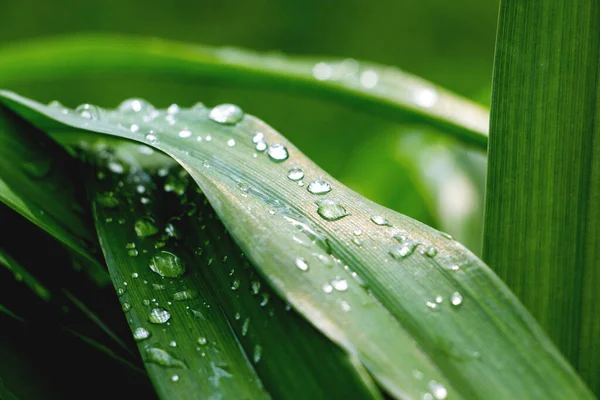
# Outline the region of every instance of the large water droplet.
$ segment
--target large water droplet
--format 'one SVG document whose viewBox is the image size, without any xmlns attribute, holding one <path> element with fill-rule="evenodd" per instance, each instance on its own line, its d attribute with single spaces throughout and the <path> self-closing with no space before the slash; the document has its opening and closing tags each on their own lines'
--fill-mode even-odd
<svg viewBox="0 0 600 400">
<path fill-rule="evenodd" d="M 286 160 L 289 156 L 288 152 L 285 146 L 281 144 L 274 144 L 269 146 L 268 153 L 270 159 L 277 162 L 281 162 Z"/>
<path fill-rule="evenodd" d="M 139 327 L 134 330 L 133 335 L 134 339 L 137 341 L 141 341 L 146 339 L 150 337 L 152 335 L 149 331 L 142 327 Z"/>
<path fill-rule="evenodd" d="M 298 257 L 295 261 L 295 265 L 301 270 L 303 271 L 307 271 L 309 268 L 309 267 L 306 261 L 302 258 Z"/>
<path fill-rule="evenodd" d="M 148 320 L 150 323 L 157 324 L 162 324 L 168 322 L 171 317 L 170 313 L 165 309 L 163 308 L 158 307 L 153 309 L 152 309 L 149 315 Z"/>
<path fill-rule="evenodd" d="M 383 217 L 378 215 L 375 215 L 371 217 L 371 221 L 377 225 L 391 227 L 392 225 L 388 220 Z"/>
<path fill-rule="evenodd" d="M 173 295 L 173 299 L 176 301 L 185 301 L 194 299 L 198 297 L 198 293 L 194 290 L 188 289 L 189 290 L 185 290 L 177 292 Z"/>
<path fill-rule="evenodd" d="M 335 290 L 340 291 L 346 291 L 348 288 L 348 282 L 344 279 L 339 278 L 341 277 L 337 277 L 333 280 L 332 280 L 331 284 Z"/>
<path fill-rule="evenodd" d="M 325 194 L 331 191 L 332 189 L 331 185 L 327 182 L 323 180 L 315 180 L 308 185 L 307 189 L 310 193 L 315 194 Z"/>
<path fill-rule="evenodd" d="M 241 108 L 236 105 L 232 104 L 223 104 L 215 107 L 210 111 L 209 116 L 210 119 L 216 122 L 227 125 L 233 125 L 241 121 L 244 117 L 244 113 Z"/>
<path fill-rule="evenodd" d="M 288 172 L 288 179 L 289 179 L 293 181 L 298 181 L 304 178 L 304 173 L 302 169 L 298 168 L 291 168 Z"/>
<path fill-rule="evenodd" d="M 133 99 L 128 99 L 122 102 L 119 106 L 119 111 L 124 114 L 147 113 L 154 110 L 154 107 L 148 102 L 142 99 L 132 98 Z"/>
<path fill-rule="evenodd" d="M 100 111 L 99 107 L 96 106 L 91 104 L 83 104 L 76 107 L 75 112 L 83 118 L 85 119 L 92 120 L 98 120 L 100 117 Z"/>
<path fill-rule="evenodd" d="M 328 221 L 335 221 L 349 215 L 344 206 L 338 202 L 326 199 L 316 203 L 319 205 L 317 212 L 322 218 Z"/>
<path fill-rule="evenodd" d="M 455 306 L 458 306 L 462 304 L 463 298 L 461 294 L 457 292 L 454 292 L 451 296 L 451 304 Z"/>
<path fill-rule="evenodd" d="M 185 367 L 184 363 L 171 355 L 167 352 L 161 349 L 157 348 L 146 348 L 147 361 L 164 367 L 181 368 Z"/>
<path fill-rule="evenodd" d="M 389 253 L 393 258 L 398 259 L 402 259 L 412 254 L 418 244 L 419 243 L 413 242 L 408 241 L 406 242 L 405 242 L 400 245 L 393 247 L 389 252 Z"/>
<path fill-rule="evenodd" d="M 152 236 L 158 233 L 158 229 L 151 218 L 147 217 L 144 217 L 137 220 L 134 224 L 134 228 L 135 232 L 138 237 L 147 237 Z"/>
<path fill-rule="evenodd" d="M 170 278 L 174 278 L 179 277 L 186 272 L 186 268 L 184 264 L 180 258 L 174 254 L 170 252 L 166 251 L 160 251 L 151 258 L 150 265 L 150 269 L 161 276 Z"/>
</svg>

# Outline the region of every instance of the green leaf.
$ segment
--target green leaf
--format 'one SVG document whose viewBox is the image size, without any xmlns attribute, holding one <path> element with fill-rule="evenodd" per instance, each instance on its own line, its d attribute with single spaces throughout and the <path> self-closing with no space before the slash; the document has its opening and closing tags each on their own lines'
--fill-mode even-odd
<svg viewBox="0 0 600 400">
<path fill-rule="evenodd" d="M 600 141 L 600 2 L 584 0 L 556 0 L 541 2 L 521 2 L 509 0 L 502 2 L 497 42 L 493 95 L 484 245 L 484 257 L 515 292 L 566 356 L 588 382 L 596 393 L 600 395 L 600 306 L 597 300 L 597 292 L 600 285 L 600 161 L 599 147 Z"/>
<path fill-rule="evenodd" d="M 220 49 L 149 38 L 97 35 L 78 35 L 74 37 L 47 39 L 9 45 L 0 50 L 0 87 L 16 82 L 29 82 L 94 74 L 103 75 L 114 73 L 147 74 L 185 81 L 205 80 L 264 87 L 276 90 L 291 90 L 333 98 L 402 121 L 407 119 L 422 120 L 442 128 L 444 132 L 452 133 L 465 142 L 484 148 L 487 142 L 488 110 L 424 80 L 395 68 L 350 60 L 319 60 L 287 56 L 277 53 L 262 54 L 240 49 L 224 48 Z"/>
<path fill-rule="evenodd" d="M 4 203 L 33 223 L 46 231 L 74 252 L 81 259 L 91 277 L 101 285 L 108 283 L 108 276 L 93 254 L 95 240 L 89 225 L 85 218 L 85 210 L 76 194 L 77 182 L 72 172 L 73 165 L 69 163 L 69 156 L 46 136 L 6 110 L 0 109 L 0 202 Z"/>
<path fill-rule="evenodd" d="M 183 110 L 173 115 L 137 101 L 124 103 L 119 111 L 100 114 L 100 119 L 90 120 L 4 92 L 3 103 L 29 118 L 31 122 L 50 132 L 59 124 L 61 131 L 82 129 L 131 139 L 160 149 L 178 161 L 195 179 L 232 236 L 250 260 L 278 293 L 317 328 L 365 365 L 375 380 L 394 397 L 420 397 L 427 392 L 439 398 L 532 398 L 536 397 L 591 398 L 591 394 L 531 317 L 512 294 L 485 265 L 463 246 L 442 233 L 369 201 L 348 189 L 321 170 L 279 134 L 257 118 L 245 116 L 233 106 L 220 106 L 210 110 L 199 107 Z M 263 152 L 257 131 L 270 146 Z M 303 169 L 303 179 L 300 183 L 293 168 Z"/>
<path fill-rule="evenodd" d="M 171 172 L 163 178 L 150 176 L 136 165 L 129 175 L 92 183 L 92 193 L 98 200 L 110 191 L 119 202 L 120 208 L 108 207 L 101 201 L 96 200 L 95 215 L 99 233 L 111 273 L 134 333 L 139 339 L 139 329 L 143 327 L 150 336 L 139 342 L 149 373 L 162 398 L 208 398 L 219 395 L 229 398 L 267 398 L 266 390 L 274 398 L 316 398 L 326 391 L 335 391 L 344 396 L 358 395 L 362 398 L 381 398 L 365 372 L 361 378 L 346 355 L 294 313 L 285 310 L 285 306 L 258 277 L 251 278 L 251 268 L 227 234 L 202 195 L 189 185 L 189 178 L 183 170 Z M 175 361 L 169 366 L 156 366 L 148 351 L 158 352 L 166 350 Z M 156 309 L 171 316 L 165 324 L 148 323 Z M 331 373 L 323 375 L 320 368 L 326 368 Z M 170 192 L 161 195 L 163 186 Z M 100 170 L 108 175 L 110 171 Z"/>
<path fill-rule="evenodd" d="M 37 295 L 45 301 L 49 301 L 51 297 L 51 292 L 31 274 L 7 253 L 4 249 L 0 248 L 0 264 L 12 271 L 16 280 L 21 280 Z"/>
</svg>

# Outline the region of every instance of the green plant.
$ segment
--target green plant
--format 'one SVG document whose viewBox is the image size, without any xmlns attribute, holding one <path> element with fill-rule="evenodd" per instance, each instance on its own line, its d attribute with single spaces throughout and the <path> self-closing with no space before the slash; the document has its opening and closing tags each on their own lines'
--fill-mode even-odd
<svg viewBox="0 0 600 400">
<path fill-rule="evenodd" d="M 160 398 L 386 398 L 594 398 L 590 391 L 520 302 L 483 262 L 449 235 L 365 199 L 323 171 L 269 125 L 232 105 L 157 108 L 140 99 L 125 100 L 115 111 L 84 103 L 72 111 L 56 102 L 44 105 L 4 90 L 0 94 L 0 200 L 7 206 L 0 209 L 7 235 L 0 242 L 0 264 L 31 288 L 33 297 L 10 281 L 2 282 L 16 297 L 0 309 L 13 325 L 28 323 L 69 333 L 68 347 L 75 337 L 84 355 L 107 367 L 107 376 L 140 384 L 126 388 L 151 397 L 146 374 Z M 48 40 L 2 51 L 1 82 L 30 81 L 87 73 L 133 72 L 175 77 L 186 82 L 206 78 L 327 96 L 394 118 L 428 123 L 482 150 L 487 142 L 487 113 L 483 108 L 399 70 L 345 61 L 298 60 L 231 50 L 216 50 L 153 40 L 91 36 L 87 38 Z M 30 353 L 17 346 L 6 357 L 25 366 L 41 359 L 68 357 L 71 361 L 59 374 L 81 374 L 75 366 L 84 361 L 65 352 L 44 348 Z M 1 372 L 0 396 L 15 398 L 21 386 Z M 50 271 L 29 253 L 39 245 L 48 255 Z M 510 16 L 516 4 L 509 1 L 503 5 L 504 27 L 511 28 Z M 489 177 L 494 184 L 502 168 L 493 164 Z M 503 54 L 498 52 L 496 77 L 502 76 Z M 78 310 L 77 315 L 64 315 L 64 303 Z M 123 310 L 130 328 L 113 315 Z M 58 396 L 74 396 L 78 388 L 69 388 Z M 495 198 L 488 198 L 488 225 Z M 502 110 L 501 99 L 496 96 L 493 111 Z"/>
</svg>

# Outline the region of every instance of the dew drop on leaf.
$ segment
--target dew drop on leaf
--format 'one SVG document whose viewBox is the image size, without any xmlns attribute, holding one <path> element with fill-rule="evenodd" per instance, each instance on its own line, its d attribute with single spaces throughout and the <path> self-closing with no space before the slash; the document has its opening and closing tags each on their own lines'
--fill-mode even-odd
<svg viewBox="0 0 600 400">
<path fill-rule="evenodd" d="M 186 272 L 186 268 L 184 264 L 180 258 L 176 255 L 170 252 L 166 251 L 160 251 L 152 257 L 149 267 L 152 271 L 163 277 L 174 278 L 180 277 L 182 275 Z"/>
<path fill-rule="evenodd" d="M 138 237 L 147 237 L 152 236 L 158 233 L 158 229 L 152 219 L 148 217 L 144 217 L 137 220 L 134 224 L 134 228 L 135 232 Z"/>
<path fill-rule="evenodd" d="M 274 145 L 270 145 L 268 151 L 268 155 L 270 159 L 276 162 L 281 162 L 286 160 L 289 156 L 287 149 L 284 145 L 280 144 L 272 144 Z"/>
<path fill-rule="evenodd" d="M 402 259 L 412 254 L 418 243 L 412 242 L 405 242 L 400 245 L 393 247 L 389 252 L 389 253 L 393 258 L 398 259 Z"/>
<path fill-rule="evenodd" d="M 429 388 L 435 399 L 439 400 L 443 400 L 446 399 L 447 395 L 447 390 L 442 384 L 433 380 L 428 383 Z"/>
<path fill-rule="evenodd" d="M 234 147 L 236 144 L 236 143 L 234 139 L 230 139 L 227 141 L 227 145 L 230 147 Z"/>
<path fill-rule="evenodd" d="M 261 360 L 262 354 L 262 346 L 258 345 L 255 345 L 253 353 L 253 360 L 255 364 L 259 362 Z"/>
<path fill-rule="evenodd" d="M 332 285 L 334 289 L 338 291 L 346 291 L 348 288 L 348 282 L 344 279 L 339 278 L 341 277 L 336 277 L 331 283 L 331 287 Z"/>
<path fill-rule="evenodd" d="M 382 226 L 386 226 L 391 227 L 392 225 L 388 220 L 383 217 L 378 215 L 375 215 L 371 217 L 371 221 L 377 225 Z"/>
<path fill-rule="evenodd" d="M 102 207 L 107 208 L 114 208 L 118 206 L 119 205 L 119 201 L 115 196 L 113 192 L 107 191 L 105 192 L 100 192 L 96 194 L 96 200 Z"/>
<path fill-rule="evenodd" d="M 337 202 L 331 200 L 326 199 L 316 203 L 319 205 L 317 212 L 322 218 L 328 221 L 335 221 L 345 217 L 345 216 L 349 215 L 344 206 Z"/>
<path fill-rule="evenodd" d="M 119 105 L 119 112 L 123 114 L 129 115 L 134 114 L 141 113 L 145 114 L 153 111 L 154 107 L 148 102 L 142 99 L 136 98 L 132 98 L 124 101 Z"/>
<path fill-rule="evenodd" d="M 242 120 L 244 116 L 244 112 L 237 105 L 231 104 L 223 104 L 215 107 L 210 111 L 209 116 L 210 119 L 218 123 L 228 125 L 232 125 L 236 124 Z"/>
<path fill-rule="evenodd" d="M 331 284 L 327 283 L 322 286 L 322 288 L 323 292 L 328 293 L 332 293 L 333 289 L 333 286 Z"/>
<path fill-rule="evenodd" d="M 192 132 L 188 129 L 187 128 L 182 130 L 178 133 L 178 136 L 181 138 L 188 138 L 192 136 Z"/>
<path fill-rule="evenodd" d="M 85 119 L 92 120 L 98 120 L 100 117 L 100 111 L 99 107 L 96 106 L 91 104 L 82 104 L 78 106 L 77 106 L 75 110 L 76 113 L 80 116 Z"/>
<path fill-rule="evenodd" d="M 306 261 L 302 258 L 298 257 L 297 259 L 296 257 L 295 263 L 296 267 L 303 271 L 307 271 L 309 268 L 309 267 Z"/>
<path fill-rule="evenodd" d="M 198 297 L 198 293 L 194 290 L 188 289 L 186 290 L 185 290 L 174 293 L 173 298 L 173 300 L 178 301 L 183 301 L 192 300 Z"/>
<path fill-rule="evenodd" d="M 171 316 L 169 312 L 167 310 L 163 308 L 158 307 L 153 309 L 152 309 L 149 315 L 148 320 L 150 323 L 157 324 L 161 324 L 165 323 L 170 320 Z"/>
<path fill-rule="evenodd" d="M 308 185 L 307 189 L 310 193 L 315 194 L 322 195 L 320 194 L 325 194 L 331 191 L 332 189 L 331 185 L 327 182 L 323 180 L 315 180 Z"/>
<path fill-rule="evenodd" d="M 260 142 L 264 141 L 264 134 L 261 132 L 257 132 L 253 135 L 252 140 L 252 142 L 256 144 Z"/>
<path fill-rule="evenodd" d="M 304 173 L 302 169 L 298 168 L 291 168 L 288 172 L 288 176 L 287 174 L 288 179 L 292 180 L 293 181 L 298 181 L 304 178 Z"/>
<path fill-rule="evenodd" d="M 174 357 L 164 350 L 157 348 L 152 347 L 146 349 L 147 361 L 164 367 L 182 368 L 186 365 L 181 361 Z"/>
<path fill-rule="evenodd" d="M 142 327 L 139 327 L 134 330 L 133 335 L 134 339 L 137 341 L 141 341 L 146 339 L 150 337 L 152 335 L 149 331 Z"/>
<path fill-rule="evenodd" d="M 266 150 L 268 146 L 266 142 L 264 141 L 258 141 L 260 142 L 256 143 L 255 149 L 260 152 L 262 152 Z"/>
<path fill-rule="evenodd" d="M 457 292 L 454 292 L 451 296 L 450 300 L 452 305 L 457 306 L 458 306 L 462 304 L 463 298 L 461 294 Z"/>
</svg>

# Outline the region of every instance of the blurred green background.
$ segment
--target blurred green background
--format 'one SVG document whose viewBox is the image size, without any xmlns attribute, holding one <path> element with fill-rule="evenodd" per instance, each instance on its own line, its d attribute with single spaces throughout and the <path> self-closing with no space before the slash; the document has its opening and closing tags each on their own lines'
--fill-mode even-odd
<svg viewBox="0 0 600 400">
<path fill-rule="evenodd" d="M 390 0 L 364 1 L 354 0 L 222 1 L 218 2 L 186 1 L 153 2 L 145 1 L 0 0 L 0 44 L 49 36 L 96 32 L 144 35 L 217 46 L 233 46 L 265 51 L 276 50 L 291 54 L 330 57 L 345 57 L 397 66 L 486 105 L 489 101 L 498 1 L 462 0 Z M 328 100 L 217 85 L 209 81 L 183 84 L 162 79 L 124 76 L 85 77 L 67 81 L 51 81 L 29 85 L 24 84 L 3 87 L 43 102 L 57 99 L 71 107 L 86 101 L 113 108 L 126 97 L 142 97 L 161 107 L 175 102 L 186 106 L 201 101 L 208 105 L 229 102 L 238 104 L 247 112 L 259 116 L 281 132 L 328 172 L 373 200 L 453 234 L 475 252 L 479 251 L 485 164 L 483 152 L 466 148 L 423 126 L 391 123 L 355 108 L 338 105 Z"/>
</svg>

